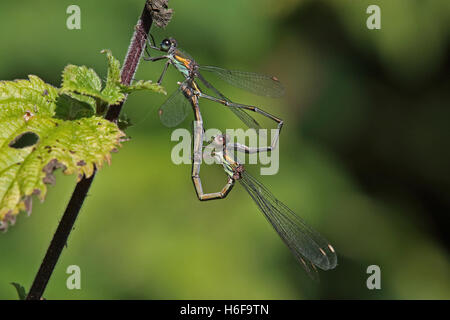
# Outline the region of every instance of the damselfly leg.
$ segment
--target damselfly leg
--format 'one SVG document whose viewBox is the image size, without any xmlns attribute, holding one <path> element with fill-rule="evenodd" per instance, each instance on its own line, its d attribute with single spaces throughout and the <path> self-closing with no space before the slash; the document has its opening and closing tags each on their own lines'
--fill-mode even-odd
<svg viewBox="0 0 450 320">
<path fill-rule="evenodd" d="M 231 102 L 227 100 L 219 99 L 212 96 L 207 95 L 201 92 L 197 92 L 198 96 L 223 105 L 227 107 L 231 107 L 241 109 L 243 109 L 258 113 L 274 121 L 278 124 L 277 127 L 277 131 L 275 136 L 272 141 L 271 146 L 265 147 L 263 151 L 270 151 L 276 148 L 279 137 L 280 132 L 284 122 L 280 119 L 258 108 L 258 107 L 240 104 Z M 257 149 L 252 151 L 255 152 L 261 152 Z M 247 150 L 251 150 L 247 146 Z"/>
</svg>

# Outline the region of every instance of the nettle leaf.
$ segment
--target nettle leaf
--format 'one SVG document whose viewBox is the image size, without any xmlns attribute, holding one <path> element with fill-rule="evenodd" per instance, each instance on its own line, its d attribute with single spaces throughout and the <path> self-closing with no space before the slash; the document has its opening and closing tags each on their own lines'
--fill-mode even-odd
<svg viewBox="0 0 450 320">
<path fill-rule="evenodd" d="M 55 117 L 60 119 L 67 120 L 74 120 L 94 116 L 96 112 L 96 102 L 93 98 L 86 96 L 79 95 L 72 93 L 66 94 L 61 94 L 56 101 Z"/>
<path fill-rule="evenodd" d="M 67 65 L 63 71 L 63 75 L 62 92 L 77 92 L 86 95 L 96 97 L 103 98 L 101 93 L 102 87 L 102 83 L 100 78 L 94 70 L 85 66 Z"/>
<path fill-rule="evenodd" d="M 110 50 L 102 50 L 101 52 L 107 54 L 108 64 L 108 73 L 105 87 L 102 90 L 102 83 L 100 78 L 93 69 L 82 66 L 69 65 L 64 69 L 63 74 L 62 92 L 67 93 L 67 92 L 76 93 L 100 99 L 110 105 L 116 104 L 124 100 L 126 94 L 136 91 L 147 90 L 166 94 L 165 90 L 160 85 L 152 83 L 152 81 L 139 81 L 129 86 L 123 85 L 120 82 L 120 63 L 112 54 Z"/>
<path fill-rule="evenodd" d="M 114 58 L 109 50 L 103 50 L 102 53 L 107 53 L 108 63 L 108 73 L 106 85 L 104 89 L 102 89 L 102 82 L 100 78 L 94 70 L 85 66 L 80 66 L 70 65 L 66 66 L 63 72 L 63 81 L 61 91 L 64 92 L 72 92 L 100 99 L 111 105 L 120 102 L 125 98 L 125 94 L 121 91 L 120 84 L 120 64 L 117 59 Z"/>
<path fill-rule="evenodd" d="M 77 100 L 66 94 L 58 95 L 56 88 L 46 84 L 36 76 L 30 76 L 29 80 L 9 81 L 0 82 L 0 220 L 5 229 L 7 222 L 14 223 L 15 217 L 22 209 L 31 213 L 31 196 L 36 194 L 42 202 L 47 192 L 46 184 L 52 184 L 56 181 L 52 172 L 60 167 L 66 175 L 76 173 L 79 180 L 84 175 L 89 178 L 94 172 L 94 167 L 100 168 L 105 160 L 109 162 L 111 151 L 116 151 L 124 134 L 115 124 L 95 115 L 91 105 L 86 102 Z"/>
<path fill-rule="evenodd" d="M 152 82 L 151 80 L 146 81 L 142 80 L 140 80 L 128 86 L 124 85 L 120 85 L 123 91 L 127 93 L 130 93 L 135 91 L 148 90 L 160 93 L 166 94 L 166 92 L 164 88 L 157 84 Z"/>
<path fill-rule="evenodd" d="M 21 211 L 31 212 L 33 195 L 44 201 L 48 184 L 54 184 L 55 180 L 53 173 L 56 169 L 61 169 L 66 174 L 76 174 L 78 179 L 92 176 L 95 168 L 100 169 L 105 161 L 110 162 L 112 152 L 116 152 L 124 139 L 125 135 L 116 124 L 106 120 L 99 115 L 104 114 L 108 106 L 123 101 L 126 95 L 134 91 L 147 90 L 165 93 L 163 88 L 149 81 L 139 81 L 130 86 L 120 85 L 120 63 L 114 58 L 109 50 L 104 50 L 108 60 L 108 72 L 105 86 L 102 90 L 102 81 L 93 69 L 83 66 L 68 65 L 63 72 L 62 88 L 58 89 L 46 83 L 36 76 L 30 75 L 28 80 L 0 81 L 0 229 L 6 229 L 9 224 L 14 224 L 17 214 Z M 120 123 L 125 127 L 130 124 L 128 119 Z"/>
<path fill-rule="evenodd" d="M 120 64 L 118 60 L 112 56 L 111 51 L 107 50 L 102 50 L 101 53 L 106 53 L 108 61 L 108 71 L 106 84 L 104 89 L 102 93 L 105 96 L 109 98 L 109 104 L 114 104 L 123 100 L 125 97 L 124 93 L 121 91 L 120 78 Z"/>
</svg>

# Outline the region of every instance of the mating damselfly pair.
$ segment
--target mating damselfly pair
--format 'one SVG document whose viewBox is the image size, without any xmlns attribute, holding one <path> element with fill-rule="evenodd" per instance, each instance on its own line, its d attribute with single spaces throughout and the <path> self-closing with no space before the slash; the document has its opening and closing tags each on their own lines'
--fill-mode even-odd
<svg viewBox="0 0 450 320">
<path fill-rule="evenodd" d="M 232 85 L 256 94 L 271 97 L 279 97 L 283 95 L 284 89 L 279 80 L 275 77 L 240 71 L 233 71 L 211 66 L 200 66 L 190 56 L 179 49 L 176 40 L 172 38 L 164 39 L 158 47 L 151 35 L 146 48 L 148 57 L 143 58 L 148 61 L 166 60 L 163 70 L 157 83 L 161 83 L 169 66 L 173 65 L 184 77 L 184 81 L 179 83 L 179 87 L 159 109 L 159 114 L 163 124 L 170 127 L 177 126 L 188 116 L 190 106 L 193 110 L 195 122 L 194 131 L 192 178 L 198 198 L 201 200 L 224 199 L 234 186 L 235 181 L 239 181 L 250 195 L 264 215 L 297 259 L 303 266 L 311 277 L 317 278 L 317 267 L 324 270 L 329 270 L 335 268 L 337 264 L 337 257 L 334 249 L 324 237 L 310 227 L 288 207 L 273 196 L 271 192 L 245 170 L 244 166 L 237 161 L 230 151 L 253 153 L 271 151 L 276 147 L 283 121 L 255 106 L 246 105 L 233 102 L 207 81 L 203 76 L 202 72 L 210 72 Z M 212 154 L 222 165 L 227 176 L 227 182 L 221 191 L 213 193 L 204 193 L 201 182 L 200 175 L 201 158 L 203 154 L 204 128 L 199 103 L 200 99 L 210 100 L 228 108 L 250 128 L 260 129 L 259 123 L 245 111 L 251 111 L 262 115 L 276 122 L 278 131 L 270 146 L 253 148 L 241 144 L 233 143 L 224 135 L 218 135 L 212 138 L 212 145 L 216 146 Z M 164 54 L 153 58 L 150 54 L 149 49 L 154 49 Z M 210 95 L 201 90 L 199 84 L 203 85 L 213 93 Z"/>
</svg>

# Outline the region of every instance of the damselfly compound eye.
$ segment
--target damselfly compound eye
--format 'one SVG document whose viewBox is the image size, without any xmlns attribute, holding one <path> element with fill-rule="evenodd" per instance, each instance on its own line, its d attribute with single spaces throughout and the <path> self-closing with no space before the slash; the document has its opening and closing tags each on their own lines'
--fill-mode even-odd
<svg viewBox="0 0 450 320">
<path fill-rule="evenodd" d="M 223 144 L 223 139 L 222 135 L 218 134 L 220 135 L 216 135 L 214 138 L 214 144 L 216 144 L 218 146 L 222 146 Z"/>
<path fill-rule="evenodd" d="M 160 48 L 161 46 L 161 50 L 166 51 L 168 51 L 170 49 L 171 45 L 171 41 L 168 39 L 164 39 L 161 43 Z"/>
</svg>

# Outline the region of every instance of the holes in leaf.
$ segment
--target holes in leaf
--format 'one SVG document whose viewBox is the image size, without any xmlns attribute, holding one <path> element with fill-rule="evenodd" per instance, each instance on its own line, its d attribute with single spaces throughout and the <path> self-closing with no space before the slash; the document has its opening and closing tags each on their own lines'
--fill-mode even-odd
<svg viewBox="0 0 450 320">
<path fill-rule="evenodd" d="M 9 147 L 17 149 L 21 149 L 35 145 L 38 141 L 39 140 L 39 136 L 33 132 L 26 132 L 21 134 L 16 137 L 9 143 Z"/>
</svg>

